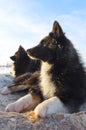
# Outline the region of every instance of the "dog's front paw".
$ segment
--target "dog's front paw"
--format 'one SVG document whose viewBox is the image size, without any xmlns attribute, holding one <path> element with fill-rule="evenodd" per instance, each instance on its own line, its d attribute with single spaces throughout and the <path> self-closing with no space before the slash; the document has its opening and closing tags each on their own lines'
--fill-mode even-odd
<svg viewBox="0 0 86 130">
<path fill-rule="evenodd" d="M 50 115 L 54 113 L 61 112 L 67 112 L 67 110 L 64 106 L 62 102 L 61 102 L 59 98 L 55 97 L 53 97 L 49 99 L 44 101 L 37 106 L 34 111 L 36 115 L 37 115 L 43 118 L 47 116 L 48 115 Z"/>
<path fill-rule="evenodd" d="M 27 96 L 22 97 L 15 102 L 10 104 L 8 104 L 8 105 L 5 110 L 5 111 L 10 112 L 20 112 L 28 108 L 28 110 L 31 106 L 32 100 L 32 96 L 29 94 L 25 95 Z"/>
<path fill-rule="evenodd" d="M 6 112 L 21 112 L 22 108 L 22 106 L 16 102 L 8 104 L 6 108 L 5 109 Z"/>
<path fill-rule="evenodd" d="M 49 99 L 47 100 L 46 100 L 41 103 L 36 107 L 34 111 L 36 115 L 37 115 L 43 118 L 50 114 L 54 113 L 56 111 L 54 110 L 55 106 L 54 107 L 55 103 L 54 105 L 55 100 Z"/>
<path fill-rule="evenodd" d="M 48 112 L 48 108 L 46 102 L 45 101 L 41 103 L 35 108 L 35 110 L 34 111 L 36 115 L 42 117 L 42 118 L 46 117 L 48 113 L 46 112 Z"/>
<path fill-rule="evenodd" d="M 16 102 L 9 104 L 8 105 L 5 110 L 5 111 L 10 112 L 21 112 L 28 109 L 29 110 L 33 109 L 37 106 L 40 101 L 40 98 L 36 98 L 38 97 L 34 98 L 31 94 L 28 94 L 23 97 L 17 100 Z"/>
</svg>

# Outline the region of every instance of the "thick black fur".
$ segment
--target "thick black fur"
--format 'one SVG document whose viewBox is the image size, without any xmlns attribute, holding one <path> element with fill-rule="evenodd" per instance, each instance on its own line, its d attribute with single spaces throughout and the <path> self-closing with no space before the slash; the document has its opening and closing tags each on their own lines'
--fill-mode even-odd
<svg viewBox="0 0 86 130">
<path fill-rule="evenodd" d="M 18 49 L 17 53 L 16 51 L 14 55 L 10 57 L 12 61 L 13 60 L 14 61 L 13 66 L 14 71 L 13 69 L 14 73 L 15 71 L 15 76 L 18 76 L 27 72 L 31 72 L 32 73 L 38 70 L 40 70 L 40 61 L 36 60 L 32 60 L 31 58 L 27 56 L 27 54 L 25 50 L 21 45 Z"/>
<path fill-rule="evenodd" d="M 56 88 L 56 90 L 53 96 L 57 96 L 68 108 L 70 112 L 75 112 L 79 111 L 79 107 L 84 103 L 86 96 L 86 77 L 84 69 L 77 52 L 70 40 L 65 36 L 62 29 L 57 21 L 55 21 L 53 25 L 53 27 L 52 32 L 48 33 L 50 34 L 43 39 L 42 39 L 40 43 L 35 47 L 27 50 L 28 55 L 29 55 L 40 60 L 41 60 L 42 63 L 46 63 L 46 62 L 51 65 L 52 65 L 52 67 L 47 73 L 50 75 L 52 75 L 51 82 L 54 82 L 54 84 Z M 41 78 L 40 81 L 41 83 Z"/>
</svg>

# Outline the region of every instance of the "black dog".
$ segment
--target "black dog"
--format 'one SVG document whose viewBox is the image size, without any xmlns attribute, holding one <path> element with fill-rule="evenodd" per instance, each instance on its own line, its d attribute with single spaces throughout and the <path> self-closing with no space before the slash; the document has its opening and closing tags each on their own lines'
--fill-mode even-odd
<svg viewBox="0 0 86 130">
<path fill-rule="evenodd" d="M 16 51 L 14 55 L 10 57 L 12 61 L 13 60 L 14 61 L 13 66 L 13 71 L 16 77 L 17 76 L 18 76 L 27 72 L 33 73 L 34 72 L 40 69 L 40 61 L 36 60 L 33 60 L 28 57 L 26 52 L 24 48 L 23 48 L 21 45 L 18 49 L 17 53 Z"/>
<path fill-rule="evenodd" d="M 53 97 L 56 96 L 61 101 L 65 104 L 70 112 L 75 112 L 79 111 L 79 108 L 80 106 L 84 101 L 86 97 L 86 82 L 85 72 L 83 67 L 81 63 L 78 55 L 74 47 L 70 41 L 71 40 L 67 39 L 62 30 L 62 29 L 58 23 L 58 22 L 55 21 L 53 25 L 53 29 L 51 33 L 43 39 L 41 41 L 38 46 L 35 47 L 27 50 L 28 55 L 36 59 L 37 59 L 41 60 L 42 64 L 41 67 L 40 80 L 39 84 L 43 95 L 44 99 L 48 99 Z"/>
<path fill-rule="evenodd" d="M 12 92 L 14 92 L 23 90 L 31 88 L 32 84 L 34 85 L 37 81 L 37 78 L 35 78 L 38 74 L 39 76 L 40 65 L 40 61 L 38 60 L 33 60 L 29 57 L 28 56 L 25 50 L 22 46 L 19 46 L 17 53 L 16 51 L 14 55 L 10 57 L 13 62 L 14 60 L 13 65 L 13 72 L 15 76 L 13 80 L 13 83 L 8 86 L 4 88 L 3 87 L 2 94 L 14 93 Z"/>
</svg>

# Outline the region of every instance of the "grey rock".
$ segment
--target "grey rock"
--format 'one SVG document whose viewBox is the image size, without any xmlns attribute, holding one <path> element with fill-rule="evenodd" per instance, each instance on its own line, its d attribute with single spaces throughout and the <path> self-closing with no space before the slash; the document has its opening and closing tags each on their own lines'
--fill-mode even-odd
<svg viewBox="0 0 86 130">
<path fill-rule="evenodd" d="M 36 119 L 33 118 L 33 120 L 29 117 L 27 118 L 24 113 L 22 114 L 10 112 L 11 113 L 4 112 L 0 112 L 0 130 L 86 130 L 86 112 L 82 112 L 74 114 L 65 114 L 59 113 L 61 114 L 54 114 L 43 119 L 40 118 L 36 120 Z"/>
</svg>

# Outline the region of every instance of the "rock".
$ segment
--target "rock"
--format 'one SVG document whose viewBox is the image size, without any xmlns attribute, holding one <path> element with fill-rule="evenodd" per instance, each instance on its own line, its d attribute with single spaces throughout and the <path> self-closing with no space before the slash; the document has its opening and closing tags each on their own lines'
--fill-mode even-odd
<svg viewBox="0 0 86 130">
<path fill-rule="evenodd" d="M 0 130 L 86 130 L 86 112 L 82 112 L 74 114 L 61 114 L 63 113 L 58 114 L 54 114 L 43 119 L 40 118 L 36 120 L 36 119 L 33 118 L 33 121 L 29 116 L 28 118 L 23 114 L 16 113 L 12 113 L 0 112 Z"/>
<path fill-rule="evenodd" d="M 5 95 L 0 94 L 0 112 L 1 110 L 0 115 L 0 130 L 86 130 L 86 112 L 84 111 L 78 113 L 70 114 L 57 113 L 42 119 L 43 118 L 39 118 L 33 115 L 35 114 L 32 112 L 21 113 L 9 112 L 4 112 L 5 108 L 7 105 L 8 104 L 15 101 L 22 96 L 26 94 L 26 92 L 19 92 L 17 93 Z M 12 81 L 12 77 L 6 75 L 2 75 L 2 78 L 0 75 L 0 89 L 3 89 L 1 88 L 7 85 Z M 84 104 L 84 108 L 86 108 L 86 104 Z"/>
<path fill-rule="evenodd" d="M 6 106 L 10 103 L 14 102 L 15 101 L 20 98 L 20 97 L 25 95 L 27 93 L 23 91 L 24 92 L 18 92 L 10 94 L 5 95 L 1 94 L 1 92 L 3 88 L 4 87 L 9 85 L 12 84 L 13 77 L 10 75 L 4 74 L 0 74 L 0 111 L 4 111 Z"/>
</svg>

